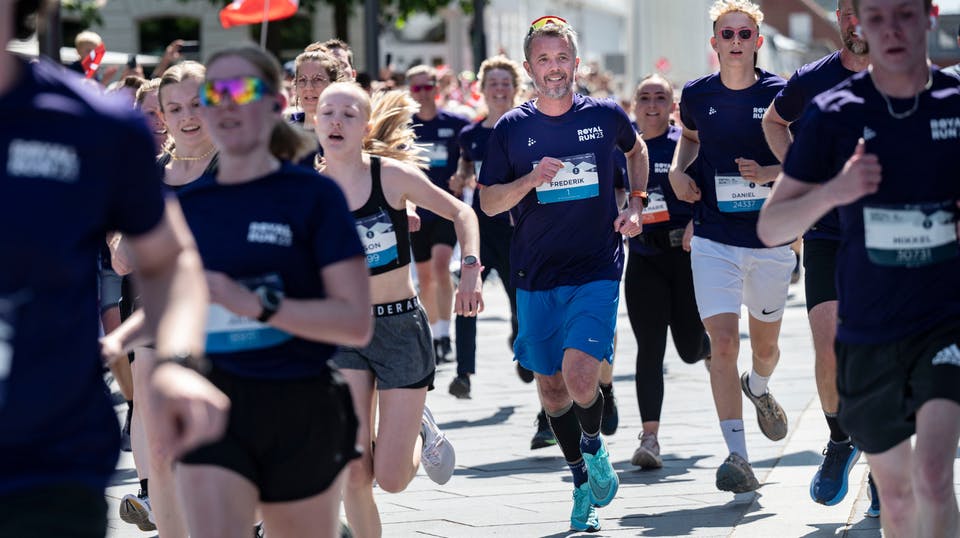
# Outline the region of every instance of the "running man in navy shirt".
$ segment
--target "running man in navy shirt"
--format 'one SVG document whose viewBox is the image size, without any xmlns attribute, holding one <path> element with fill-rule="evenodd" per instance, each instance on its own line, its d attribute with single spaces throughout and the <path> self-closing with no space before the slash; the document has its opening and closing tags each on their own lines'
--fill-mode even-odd
<svg viewBox="0 0 960 538">
<path fill-rule="evenodd" d="M 885 536 L 957 536 L 959 515 L 955 498 L 953 468 L 960 431 L 960 256 L 957 238 L 957 210 L 960 186 L 956 179 L 956 153 L 960 136 L 960 90 L 957 79 L 929 67 L 926 50 L 931 8 L 930 0 L 859 0 L 855 4 L 865 40 L 870 43 L 870 68 L 814 99 L 784 163 L 784 171 L 760 217 L 758 232 L 767 244 L 779 243 L 803 231 L 832 209 L 840 208 L 841 242 L 837 260 L 838 325 L 836 346 L 840 423 L 867 457 L 882 500 L 881 521 Z"/>
<path fill-rule="evenodd" d="M 505 114 L 493 129 L 480 175 L 482 209 L 490 216 L 510 210 L 516 224 L 511 251 L 512 278 L 517 290 L 519 332 L 513 349 L 519 362 L 536 374 L 539 395 L 574 478 L 572 529 L 597 531 L 600 526 L 595 509 L 609 504 L 618 490 L 618 481 L 600 434 L 604 398 L 598 388 L 601 361 L 611 362 L 623 256 L 621 234 L 632 237 L 640 233 L 648 166 L 646 148 L 623 111 L 614 101 L 593 99 L 573 93 L 574 74 L 579 62 L 576 32 L 562 19 L 550 16 L 534 21 L 524 41 L 525 67 L 536 88 L 536 98 Z M 627 154 L 632 193 L 628 209 L 620 214 L 615 198 L 613 153 L 619 148 Z"/>
<path fill-rule="evenodd" d="M 454 293 L 453 281 L 449 268 L 450 262 L 457 239 L 453 222 L 441 217 L 426 209 L 417 208 L 421 222 L 419 230 L 411 234 L 412 249 L 417 273 L 421 300 L 430 322 L 437 362 L 447 362 L 451 347 L 449 335 Z M 451 193 L 449 184 L 457 169 L 460 156 L 458 137 L 461 130 L 469 124 L 469 119 L 438 108 L 436 99 L 438 91 L 436 70 L 428 66 L 420 65 L 409 69 L 406 74 L 410 94 L 421 107 L 413 119 L 418 144 L 425 147 L 429 163 L 427 174 L 433 183 L 446 192 Z"/>
<path fill-rule="evenodd" d="M 837 294 L 835 282 L 836 255 L 840 242 L 840 227 L 836 210 L 828 213 L 804 234 L 804 254 L 806 306 L 814 344 L 817 390 L 830 432 L 823 462 L 811 481 L 810 494 L 814 501 L 831 506 L 843 501 L 848 489 L 848 475 L 860 454 L 838 422 L 838 398 L 836 390 L 836 359 L 833 347 L 836 334 L 837 314 Z M 800 119 L 807 105 L 818 95 L 867 67 L 869 62 L 867 42 L 857 33 L 852 0 L 838 0 L 836 15 L 843 43 L 843 48 L 800 68 L 776 97 L 764 116 L 763 129 L 769 146 L 780 161 L 784 160 L 795 134 L 801 127 Z M 879 499 L 875 494 L 871 500 L 879 507 Z"/>
<path fill-rule="evenodd" d="M 779 359 L 778 337 L 795 257 L 786 245 L 767 249 L 756 236 L 756 221 L 759 210 L 779 169 L 779 162 L 767 146 L 760 122 L 767 107 L 785 83 L 784 79 L 755 67 L 757 52 L 764 42 L 758 28 L 764 16 L 756 4 L 743 0 L 717 0 L 710 10 L 715 35 L 709 39 L 719 58 L 720 72 L 687 83 L 681 96 L 680 113 L 684 127 L 670 172 L 671 184 L 678 199 L 696 203 L 693 216 L 694 236 L 691 242 L 691 260 L 696 302 L 712 344 L 711 381 L 720 427 L 730 455 L 717 470 L 716 488 L 737 493 L 755 490 L 760 486 L 749 463 L 744 431 L 741 390 L 755 406 L 761 431 L 774 442 L 787 436 L 787 417 L 766 387 Z M 738 377 L 737 363 L 740 347 L 739 332 L 741 305 L 748 306 L 752 369 Z"/>
<path fill-rule="evenodd" d="M 107 232 L 117 230 L 129 236 L 149 325 L 156 330 L 158 356 L 185 361 L 200 357 L 206 289 L 196 249 L 176 202 L 163 199 L 160 170 L 154 165 L 154 143 L 144 120 L 125 100 L 100 97 L 75 75 L 47 63 L 28 64 L 0 49 L 0 201 L 0 243 L 18 259 L 0 270 L 0 445 L 0 536 L 103 536 L 106 531 L 105 488 L 114 471 L 119 453 L 119 428 L 102 375 L 101 356 L 98 345 L 97 258 Z M 196 373 L 168 361 L 152 363 L 149 390 L 162 452 L 178 455 L 196 444 L 219 437 L 225 425 L 227 398 Z M 1 0 L 0 5 L 0 44 L 31 35 L 28 19 L 40 9 L 41 1 Z"/>
</svg>

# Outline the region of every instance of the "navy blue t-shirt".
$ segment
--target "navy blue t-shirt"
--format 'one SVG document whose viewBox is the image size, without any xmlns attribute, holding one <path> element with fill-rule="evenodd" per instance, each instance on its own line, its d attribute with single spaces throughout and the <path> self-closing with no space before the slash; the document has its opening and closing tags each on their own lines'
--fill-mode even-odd
<svg viewBox="0 0 960 538">
<path fill-rule="evenodd" d="M 300 299 L 321 299 L 326 297 L 321 272 L 326 266 L 364 254 L 353 219 L 341 190 L 332 180 L 309 169 L 285 162 L 278 171 L 250 182 L 227 185 L 217 183 L 215 176 L 207 175 L 178 191 L 184 213 L 196 240 L 205 268 L 225 273 L 251 289 L 266 286 L 283 292 L 285 297 Z M 208 314 L 206 352 L 214 365 L 238 376 L 265 379 L 291 379 L 324 375 L 328 372 L 327 361 L 335 350 L 335 346 L 294 336 L 268 325 L 235 315 L 218 305 L 212 305 Z"/>
<path fill-rule="evenodd" d="M 119 428 L 103 378 L 99 348 L 98 257 L 108 231 L 116 230 L 133 237 L 155 229 L 163 215 L 162 173 L 155 163 L 154 139 L 143 117 L 120 98 L 100 96 L 76 75 L 42 61 L 38 64 L 17 63 L 22 78 L 0 101 L 0 242 L 8 260 L 0 271 L 0 495 L 46 484 L 75 484 L 103 490 L 114 470 L 119 452 Z"/>
<path fill-rule="evenodd" d="M 649 170 L 647 190 L 649 203 L 644 212 L 643 234 L 681 228 L 686 226 L 693 214 L 693 205 L 679 200 L 676 196 L 669 181 L 668 173 L 681 132 L 678 126 L 669 126 L 666 132 L 657 137 L 645 140 L 649 157 Z M 631 252 L 643 255 L 653 255 L 661 253 L 661 249 L 646 243 L 641 235 L 630 239 L 629 244 Z"/>
<path fill-rule="evenodd" d="M 776 97 L 773 104 L 778 114 L 790 124 L 790 129 L 795 137 L 802 125 L 801 118 L 806 107 L 815 96 L 833 87 L 856 73 L 844 67 L 841 60 L 840 51 L 836 51 L 816 61 L 800 67 Z M 835 209 L 829 212 L 804 234 L 804 239 L 819 239 L 840 240 L 839 218 Z"/>
<path fill-rule="evenodd" d="M 467 118 L 441 109 L 437 111 L 437 116 L 429 121 L 424 121 L 415 115 L 413 119 L 417 145 L 423 146 L 426 150 L 425 155 L 429 160 L 429 169 L 426 173 L 433 183 L 446 192 L 450 193 L 449 180 L 457 170 L 460 154 L 460 146 L 458 142 L 458 136 L 462 129 L 470 123 Z M 430 221 L 441 217 L 428 210 L 418 207 L 417 211 L 423 220 Z"/>
<path fill-rule="evenodd" d="M 842 237 L 838 258 L 837 284 L 839 303 L 838 341 L 853 344 L 877 344 L 901 339 L 960 316 L 960 257 L 955 230 L 956 202 L 960 196 L 960 183 L 957 179 L 956 157 L 960 132 L 960 86 L 957 79 L 933 70 L 931 88 L 920 93 L 917 110 L 903 119 L 895 119 L 867 72 L 859 73 L 835 88 L 816 97 L 804 116 L 804 125 L 790 149 L 784 167 L 785 174 L 802 182 L 826 183 L 842 169 L 861 137 L 865 140 L 867 153 L 878 155 L 883 176 L 878 192 L 839 208 Z M 889 99 L 895 113 L 907 113 L 916 103 L 912 99 Z"/>
<path fill-rule="evenodd" d="M 761 123 L 765 111 L 785 83 L 783 78 L 757 68 L 758 81 L 750 87 L 742 90 L 732 90 L 723 85 L 718 72 L 687 83 L 683 89 L 680 105 L 681 120 L 687 128 L 698 132 L 700 143 L 698 156 L 686 170 L 701 191 L 701 201 L 694 206 L 694 234 L 723 244 L 751 248 L 765 248 L 757 236 L 756 227 L 760 207 L 769 194 L 771 185 L 762 185 L 742 179 L 735 158 L 753 159 L 761 166 L 775 165 L 779 162 L 766 143 Z"/>
<path fill-rule="evenodd" d="M 459 134 L 459 142 L 461 155 L 473 164 L 476 177 L 479 181 L 480 170 L 487 151 L 488 140 L 494 129 L 482 126 L 483 119 L 465 126 Z M 510 225 L 509 212 L 503 212 L 492 217 L 488 216 L 481 210 L 479 192 L 475 192 L 472 205 L 477 215 L 480 226 L 493 222 L 502 225 Z"/>
<path fill-rule="evenodd" d="M 562 115 L 553 117 L 540 113 L 532 100 L 512 110 L 499 120 L 490 139 L 479 181 L 484 186 L 509 183 L 531 172 L 536 164 L 545 156 L 559 159 L 566 164 L 551 183 L 530 191 L 511 211 L 515 225 L 511 251 L 512 280 L 517 288 L 527 290 L 546 290 L 565 285 L 580 285 L 598 280 L 619 280 L 622 272 L 623 256 L 621 236 L 613 230 L 613 223 L 618 215 L 614 186 L 614 154 L 617 148 L 627 153 L 636 144 L 636 134 L 626 114 L 614 101 L 596 99 L 575 94 L 572 108 Z"/>
</svg>

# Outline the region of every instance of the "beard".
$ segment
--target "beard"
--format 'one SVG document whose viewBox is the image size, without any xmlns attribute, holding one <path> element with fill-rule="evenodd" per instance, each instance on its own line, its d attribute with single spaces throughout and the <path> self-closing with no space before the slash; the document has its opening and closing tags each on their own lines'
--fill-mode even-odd
<svg viewBox="0 0 960 538">
<path fill-rule="evenodd" d="M 535 83 L 535 86 L 538 93 L 544 97 L 552 99 L 560 99 L 572 92 L 572 83 L 569 82 L 573 79 L 572 78 L 567 73 L 567 84 L 560 86 L 550 88 L 548 83 L 545 81 L 546 77 Z"/>
<path fill-rule="evenodd" d="M 843 36 L 843 43 L 845 48 L 854 54 L 860 56 L 868 54 L 869 50 L 869 45 L 864 39 L 854 36 L 854 31 L 848 31 Z"/>
</svg>

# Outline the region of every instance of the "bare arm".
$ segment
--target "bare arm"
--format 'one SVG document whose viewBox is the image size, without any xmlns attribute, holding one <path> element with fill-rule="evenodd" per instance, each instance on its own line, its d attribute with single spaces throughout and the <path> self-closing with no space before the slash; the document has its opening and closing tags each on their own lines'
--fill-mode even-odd
<svg viewBox="0 0 960 538">
<path fill-rule="evenodd" d="M 629 152 L 625 153 L 627 161 L 628 177 L 632 191 L 645 191 L 647 186 L 649 170 L 649 159 L 646 146 L 641 137 L 637 135 L 636 142 Z M 641 198 L 635 197 L 628 197 L 627 207 L 614 222 L 614 229 L 619 232 L 629 237 L 633 237 L 642 232 L 642 215 L 643 207 Z"/>
<path fill-rule="evenodd" d="M 562 161 L 549 157 L 544 157 L 531 172 L 509 183 L 492 185 L 485 185 L 480 191 L 481 208 L 488 215 L 493 216 L 509 210 L 518 204 L 531 190 L 544 183 L 549 183 L 564 166 Z"/>
<path fill-rule="evenodd" d="M 785 158 L 793 139 L 789 129 L 790 123 L 783 119 L 776 110 L 775 106 L 771 104 L 765 113 L 762 122 L 762 127 L 766 141 L 772 152 L 782 164 Z"/>
<path fill-rule="evenodd" d="M 672 188 L 678 199 L 692 203 L 700 200 L 700 192 L 695 182 L 685 171 L 695 159 L 699 151 L 699 138 L 697 132 L 691 130 L 684 126 L 682 130 L 682 134 L 678 142 L 669 172 L 669 178 Z"/>
<path fill-rule="evenodd" d="M 104 360 L 111 364 L 136 347 L 147 345 L 154 340 L 145 332 L 145 317 L 142 309 L 138 309 L 117 328 L 101 338 L 101 350 Z"/>
<path fill-rule="evenodd" d="M 864 196 L 877 191 L 881 178 L 881 168 L 875 155 L 865 153 L 863 140 L 861 139 L 856 150 L 839 174 L 823 185 L 808 184 L 782 174 L 777 181 L 769 198 L 761 209 L 757 228 L 759 237 L 765 244 L 770 246 L 789 242 L 804 232 L 832 208 L 851 203 Z"/>
</svg>

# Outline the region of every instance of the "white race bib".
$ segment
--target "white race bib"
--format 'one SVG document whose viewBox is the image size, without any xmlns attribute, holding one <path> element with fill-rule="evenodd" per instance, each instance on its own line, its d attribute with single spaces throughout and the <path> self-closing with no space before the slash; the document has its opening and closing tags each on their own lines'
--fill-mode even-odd
<svg viewBox="0 0 960 538">
<path fill-rule="evenodd" d="M 652 224 L 670 221 L 670 216 L 664 194 L 660 187 L 655 187 L 647 191 L 648 197 L 648 206 L 643 210 L 642 217 L 642 224 Z"/>
<path fill-rule="evenodd" d="M 918 267 L 943 262 L 957 257 L 958 249 L 955 216 L 950 202 L 928 204 L 889 206 L 865 206 L 863 210 L 866 249 L 871 262 L 879 266 Z"/>
<path fill-rule="evenodd" d="M 759 211 L 771 192 L 771 187 L 747 180 L 739 176 L 731 175 L 717 175 L 715 179 L 716 193 L 719 211 L 725 213 Z"/>
<path fill-rule="evenodd" d="M 446 143 L 433 142 L 424 144 L 426 151 L 426 155 L 429 160 L 429 164 L 431 168 L 439 168 L 447 166 L 448 158 L 448 148 Z"/>
<path fill-rule="evenodd" d="M 564 166 L 557 174 L 550 183 L 541 185 L 536 188 L 537 196 L 539 203 L 544 204 L 593 198 L 599 196 L 599 179 L 597 170 L 596 159 L 593 153 L 558 158 L 563 162 Z M 533 163 L 535 168 L 539 161 Z"/>
<path fill-rule="evenodd" d="M 208 311 L 206 330 L 206 352 L 211 353 L 222 353 L 248 351 L 272 347 L 283 343 L 294 338 L 289 334 L 252 319 L 234 314 L 219 304 L 210 304 Z"/>
<path fill-rule="evenodd" d="M 368 268 L 374 268 L 386 265 L 398 260 L 397 239 L 392 222 L 387 212 L 382 209 L 377 213 L 356 221 L 356 228 L 365 252 Z"/>
<path fill-rule="evenodd" d="M 474 161 L 475 175 L 477 180 L 479 180 L 480 173 L 482 164 L 482 161 Z"/>
</svg>

